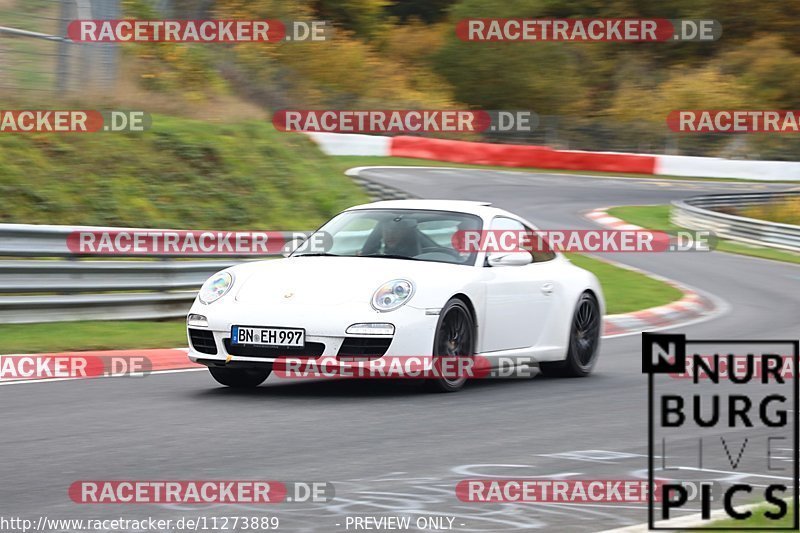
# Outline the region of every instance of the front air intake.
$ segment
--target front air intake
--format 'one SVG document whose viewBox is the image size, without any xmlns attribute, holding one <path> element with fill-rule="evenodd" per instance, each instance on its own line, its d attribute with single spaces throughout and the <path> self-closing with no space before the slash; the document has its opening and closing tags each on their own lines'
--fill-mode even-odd
<svg viewBox="0 0 800 533">
<path fill-rule="evenodd" d="M 208 330 L 204 330 L 191 328 L 188 328 L 189 336 L 191 344 L 194 350 L 201 353 L 215 355 L 219 352 L 212 332 Z"/>
</svg>

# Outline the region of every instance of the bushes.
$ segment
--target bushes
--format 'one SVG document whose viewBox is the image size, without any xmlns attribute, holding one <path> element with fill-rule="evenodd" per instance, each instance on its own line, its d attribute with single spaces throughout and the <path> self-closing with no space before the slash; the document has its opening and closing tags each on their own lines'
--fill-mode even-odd
<svg viewBox="0 0 800 533">
<path fill-rule="evenodd" d="M 800 198 L 794 198 L 768 204 L 753 206 L 741 209 L 736 214 L 747 217 L 787 224 L 800 225 Z"/>
</svg>

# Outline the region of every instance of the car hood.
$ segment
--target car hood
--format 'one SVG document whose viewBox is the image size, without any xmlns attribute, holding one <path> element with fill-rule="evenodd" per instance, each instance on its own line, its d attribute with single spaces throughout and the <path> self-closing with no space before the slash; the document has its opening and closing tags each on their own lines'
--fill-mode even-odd
<svg viewBox="0 0 800 533">
<path fill-rule="evenodd" d="M 335 305 L 350 302 L 369 303 L 375 290 L 385 282 L 395 279 L 408 279 L 415 284 L 416 292 L 408 306 L 432 305 L 420 295 L 431 294 L 445 287 L 458 286 L 474 276 L 477 269 L 468 266 L 434 262 L 393 259 L 353 257 L 295 257 L 245 264 L 232 269 L 236 277 L 235 298 L 237 302 L 246 303 L 300 305 Z"/>
</svg>

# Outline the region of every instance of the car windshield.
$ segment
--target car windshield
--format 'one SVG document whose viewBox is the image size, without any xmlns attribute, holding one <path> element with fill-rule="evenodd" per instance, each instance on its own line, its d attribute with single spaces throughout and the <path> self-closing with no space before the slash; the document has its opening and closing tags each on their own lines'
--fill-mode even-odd
<svg viewBox="0 0 800 533">
<path fill-rule="evenodd" d="M 292 256 L 306 256 L 311 255 L 377 257 L 474 265 L 476 253 L 459 251 L 454 247 L 453 236 L 456 231 L 482 230 L 481 217 L 464 213 L 443 211 L 400 209 L 361 209 L 342 213 L 330 220 L 299 246 Z"/>
</svg>

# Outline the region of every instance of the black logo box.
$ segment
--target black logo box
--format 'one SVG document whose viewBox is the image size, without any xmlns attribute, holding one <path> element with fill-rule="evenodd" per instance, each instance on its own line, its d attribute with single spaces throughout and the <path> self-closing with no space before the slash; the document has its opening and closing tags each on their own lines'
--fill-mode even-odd
<svg viewBox="0 0 800 533">
<path fill-rule="evenodd" d="M 653 491 L 648 491 L 648 529 L 656 531 L 682 531 L 693 530 L 716 531 L 797 531 L 800 527 L 800 463 L 798 457 L 800 450 L 800 428 L 797 423 L 800 412 L 800 341 L 796 340 L 687 340 L 684 334 L 670 334 L 642 333 L 642 365 L 643 373 L 648 374 L 648 480 L 650 488 L 654 486 L 654 381 L 654 374 L 684 373 L 686 369 L 686 344 L 699 345 L 786 345 L 792 347 L 793 367 L 793 429 L 794 489 L 793 493 L 794 521 L 793 526 L 772 528 L 754 527 L 733 528 L 729 527 L 655 527 Z M 653 361 L 654 346 L 658 346 L 663 352 L 669 353 L 670 347 L 674 346 L 674 360 L 668 360 L 660 357 L 658 361 Z"/>
</svg>

